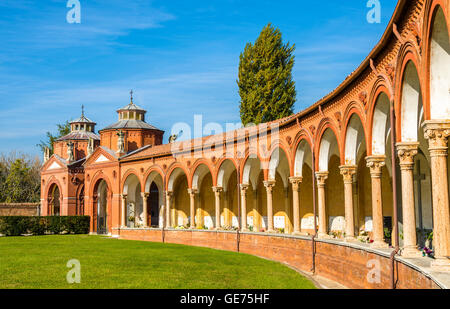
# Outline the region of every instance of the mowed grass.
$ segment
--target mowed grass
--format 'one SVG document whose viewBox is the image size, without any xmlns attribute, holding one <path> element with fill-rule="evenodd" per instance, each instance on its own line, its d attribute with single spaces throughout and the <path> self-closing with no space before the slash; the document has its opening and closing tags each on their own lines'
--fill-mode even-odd
<svg viewBox="0 0 450 309">
<path fill-rule="evenodd" d="M 250 255 L 204 248 L 167 244 L 115 239 L 98 236 L 76 235 L 54 235 L 50 236 L 22 237 L 0 237 L 0 289 L 20 288 L 57 289 L 77 288 L 120 289 L 130 288 L 157 289 L 306 289 L 316 288 L 312 282 L 286 266 L 279 263 L 255 257 Z M 69 284 L 65 278 L 70 269 L 66 265 L 70 259 L 79 259 L 81 266 L 81 284 Z"/>
</svg>

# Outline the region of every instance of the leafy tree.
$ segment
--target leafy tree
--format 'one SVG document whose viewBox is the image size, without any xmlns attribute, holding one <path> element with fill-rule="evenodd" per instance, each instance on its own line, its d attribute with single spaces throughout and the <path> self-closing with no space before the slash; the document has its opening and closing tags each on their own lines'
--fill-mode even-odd
<svg viewBox="0 0 450 309">
<path fill-rule="evenodd" d="M 41 163 L 38 157 L 33 158 L 28 155 L 12 152 L 8 155 L 0 154 L 0 202 L 14 203 L 31 202 L 39 202 L 40 196 L 40 173 Z"/>
<path fill-rule="evenodd" d="M 53 135 L 50 131 L 46 133 L 47 139 L 47 141 L 42 141 L 38 144 L 37 145 L 41 150 L 41 152 L 44 152 L 47 146 L 50 150 L 50 154 L 53 154 L 54 148 L 53 150 L 53 145 L 55 141 L 59 138 L 64 136 L 70 133 L 70 125 L 69 121 L 64 122 L 66 123 L 61 124 L 57 124 L 57 131 L 58 131 L 57 135 Z"/>
<path fill-rule="evenodd" d="M 296 99 L 295 83 L 292 79 L 292 70 L 294 63 L 294 55 L 295 45 L 283 44 L 282 39 L 282 35 L 279 29 L 273 27 L 269 22 L 264 28 L 254 44 L 248 43 L 245 47 L 244 51 L 240 56 L 239 73 L 237 82 L 241 99 L 240 104 L 240 110 L 241 120 L 244 125 L 251 123 L 257 124 L 271 121 L 285 117 L 293 114 L 293 109 Z"/>
</svg>

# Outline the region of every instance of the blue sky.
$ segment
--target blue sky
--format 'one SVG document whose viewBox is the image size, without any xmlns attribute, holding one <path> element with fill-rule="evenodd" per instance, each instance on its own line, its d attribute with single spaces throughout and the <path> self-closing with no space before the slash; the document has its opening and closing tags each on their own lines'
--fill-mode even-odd
<svg viewBox="0 0 450 309">
<path fill-rule="evenodd" d="M 236 81 L 240 53 L 247 42 L 253 42 L 268 21 L 282 30 L 284 42 L 296 43 L 296 61 L 293 71 L 297 92 L 296 113 L 314 103 L 338 86 L 363 60 L 382 36 L 398 0 L 381 0 L 382 14 L 381 24 L 369 24 L 366 19 L 368 11 L 367 0 L 317 1 L 295 0 L 211 0 L 207 1 L 155 0 L 81 0 L 81 24 L 67 24 L 67 0 L 0 0 L 0 136 L 0 153 L 15 150 L 40 155 L 36 144 L 45 137 L 46 131 L 55 131 L 56 124 L 78 117 L 84 103 L 87 116 L 98 123 L 97 130 L 117 121 L 116 109 L 129 103 L 129 90 L 134 89 L 135 103 L 148 110 L 147 121 L 166 132 L 165 141 L 170 134 L 172 125 L 177 122 L 193 123 L 194 114 L 203 114 L 203 123 L 214 122 L 222 123 L 239 123 L 239 99 Z"/>
</svg>

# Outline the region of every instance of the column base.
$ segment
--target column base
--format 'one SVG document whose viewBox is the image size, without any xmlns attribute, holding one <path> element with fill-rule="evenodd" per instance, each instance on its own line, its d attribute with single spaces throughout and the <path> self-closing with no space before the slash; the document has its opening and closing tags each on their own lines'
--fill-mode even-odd
<svg viewBox="0 0 450 309">
<path fill-rule="evenodd" d="M 249 229 L 245 228 L 241 228 L 241 232 L 249 232 Z"/>
<path fill-rule="evenodd" d="M 272 233 L 272 234 L 276 233 L 276 231 L 272 229 L 265 231 L 268 233 Z"/>
<path fill-rule="evenodd" d="M 296 231 L 291 234 L 294 236 L 307 236 L 307 234 L 305 233 L 303 233 L 299 231 Z"/>
<path fill-rule="evenodd" d="M 333 238 L 329 235 L 325 233 L 319 232 L 317 236 L 319 239 L 330 239 Z"/>
<path fill-rule="evenodd" d="M 418 258 L 423 256 L 421 252 L 419 251 L 417 247 L 413 246 L 414 247 L 407 247 L 403 248 L 401 252 L 401 256 L 405 258 Z"/>
<path fill-rule="evenodd" d="M 450 272 L 450 259 L 446 258 L 436 258 L 431 264 L 431 268 L 433 271 L 446 272 Z"/>
<path fill-rule="evenodd" d="M 357 242 L 357 241 L 356 237 L 352 236 L 346 236 L 344 239 L 345 242 Z"/>
<path fill-rule="evenodd" d="M 389 248 L 389 246 L 386 242 L 382 241 L 374 241 L 374 242 L 370 244 L 370 247 L 374 249 L 384 249 Z"/>
</svg>

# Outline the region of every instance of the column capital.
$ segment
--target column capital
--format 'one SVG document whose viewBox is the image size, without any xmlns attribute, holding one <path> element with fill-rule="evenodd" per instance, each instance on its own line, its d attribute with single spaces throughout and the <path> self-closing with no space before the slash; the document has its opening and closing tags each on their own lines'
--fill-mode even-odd
<svg viewBox="0 0 450 309">
<path fill-rule="evenodd" d="M 246 192 L 249 188 L 249 184 L 240 184 L 239 186 L 241 190 L 241 191 L 245 191 Z"/>
<path fill-rule="evenodd" d="M 293 191 L 297 192 L 299 191 L 299 187 L 303 180 L 303 177 L 296 176 L 298 177 L 289 177 L 289 181 L 292 185 Z"/>
<path fill-rule="evenodd" d="M 442 121 L 425 121 L 423 125 L 425 138 L 429 141 L 430 156 L 447 156 L 448 142 L 448 138 L 450 135 L 450 120 L 444 120 Z"/>
<path fill-rule="evenodd" d="M 150 194 L 145 192 L 141 192 L 142 199 L 143 198 L 145 198 L 149 197 Z"/>
<path fill-rule="evenodd" d="M 344 165 L 339 167 L 340 169 L 340 173 L 343 177 L 344 181 L 344 183 L 352 184 L 353 182 L 353 175 L 355 175 L 357 170 L 357 166 L 355 165 Z"/>
<path fill-rule="evenodd" d="M 367 165 L 370 169 L 371 176 L 374 177 L 381 177 L 381 175 L 382 167 L 386 165 L 385 164 L 386 156 L 382 155 L 379 155 L 375 156 L 370 156 L 366 157 Z"/>
<path fill-rule="evenodd" d="M 268 181 L 263 181 L 264 186 L 267 188 L 272 188 L 274 187 L 276 182 L 274 181 L 276 180 L 266 180 Z"/>
<path fill-rule="evenodd" d="M 396 144 L 398 157 L 399 155 L 400 162 L 399 162 L 401 169 L 408 170 L 412 170 L 414 166 L 414 158 L 416 154 L 417 156 L 419 146 L 419 142 L 405 142 Z"/>
<path fill-rule="evenodd" d="M 321 186 L 325 186 L 325 182 L 328 178 L 329 172 L 327 171 L 323 171 L 321 172 L 317 172 L 315 173 L 317 181 L 317 185 L 320 187 Z"/>
<path fill-rule="evenodd" d="M 173 196 L 173 191 L 167 191 L 165 192 L 166 196 L 170 196 L 169 197 Z"/>
<path fill-rule="evenodd" d="M 214 193 L 219 193 L 223 192 L 223 187 L 213 186 L 212 189 Z"/>
<path fill-rule="evenodd" d="M 199 191 L 196 189 L 188 188 L 187 190 L 189 195 L 194 195 L 198 193 Z"/>
<path fill-rule="evenodd" d="M 128 195 L 126 194 L 121 194 L 121 197 L 125 199 L 126 199 Z"/>
</svg>

